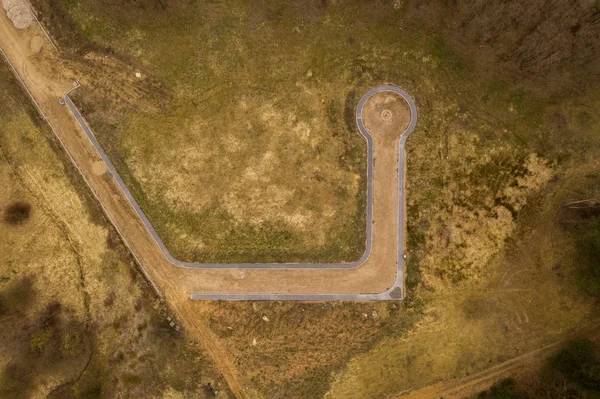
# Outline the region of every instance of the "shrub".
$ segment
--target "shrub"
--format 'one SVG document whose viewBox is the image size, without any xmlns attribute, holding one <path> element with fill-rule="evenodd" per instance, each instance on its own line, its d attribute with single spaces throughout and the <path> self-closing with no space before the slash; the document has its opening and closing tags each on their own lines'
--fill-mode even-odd
<svg viewBox="0 0 600 399">
<path fill-rule="evenodd" d="M 48 344 L 52 339 L 54 337 L 54 333 L 53 329 L 49 328 L 44 329 L 40 330 L 33 333 L 30 340 L 30 352 L 36 354 L 42 354 L 45 350 Z"/>
<path fill-rule="evenodd" d="M 113 305 L 116 298 L 116 294 L 115 293 L 111 291 L 104 300 L 103 302 L 105 307 L 110 307 Z"/>
<path fill-rule="evenodd" d="M 32 278 L 27 276 L 20 279 L 14 282 L 6 289 L 0 292 L 0 316 L 7 313 L 17 312 L 25 310 L 32 300 L 35 294 L 35 291 L 33 287 L 33 282 Z"/>
<path fill-rule="evenodd" d="M 583 231 L 580 232 L 577 242 L 583 255 L 589 260 L 589 266 L 585 269 L 580 277 L 580 284 L 582 287 L 589 295 L 596 296 L 600 295 L 600 217 L 594 217 L 586 223 L 584 225 Z"/>
<path fill-rule="evenodd" d="M 29 219 L 31 211 L 31 206 L 28 202 L 19 201 L 10 205 L 5 209 L 3 218 L 6 223 L 10 225 L 19 225 L 25 223 Z"/>
<path fill-rule="evenodd" d="M 516 399 L 525 398 L 525 397 L 515 392 L 516 383 L 514 379 L 510 378 L 507 378 L 500 381 L 493 386 L 487 391 L 481 392 L 478 396 L 478 398 L 487 399 Z"/>
<path fill-rule="evenodd" d="M 550 363 L 553 368 L 563 374 L 572 382 L 586 389 L 600 390 L 600 362 L 595 358 L 591 341 L 587 339 L 579 339 L 569 343 L 568 346 L 551 359 Z"/>
</svg>

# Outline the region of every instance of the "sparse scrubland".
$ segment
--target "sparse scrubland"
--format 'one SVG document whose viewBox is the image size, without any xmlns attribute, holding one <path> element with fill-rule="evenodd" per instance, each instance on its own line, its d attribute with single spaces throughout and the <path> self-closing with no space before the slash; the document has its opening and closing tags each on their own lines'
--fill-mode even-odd
<svg viewBox="0 0 600 399">
<path fill-rule="evenodd" d="M 140 397 L 204 397 L 208 383 L 221 388 L 223 397 L 227 397 L 226 385 L 214 370 L 210 359 L 187 338 L 184 331 L 177 331 L 169 326 L 167 309 L 144 280 L 116 234 L 105 219 L 73 167 L 6 65 L 0 63 L 0 95 L 3 100 L 0 112 L 0 231 L 0 398 L 48 397 L 53 398 Z"/>
<path fill-rule="evenodd" d="M 598 310 L 598 201 L 600 158 L 599 5 L 584 1 L 486 2 L 355 1 L 242 2 L 124 1 L 109 5 L 101 1 L 35 0 L 43 21 L 63 48 L 63 65 L 75 71 L 85 87 L 74 96 L 102 143 L 173 254 L 183 260 L 212 261 L 333 261 L 356 259 L 364 249 L 364 145 L 354 126 L 354 108 L 360 95 L 371 86 L 391 81 L 411 92 L 421 111 L 418 126 L 408 143 L 408 299 L 391 304 L 197 303 L 199 318 L 205 321 L 228 349 L 251 395 L 269 398 L 381 398 L 442 379 L 463 376 L 557 340 L 596 321 Z M 33 223 L 38 213 L 33 205 L 26 221 L 13 229 Z M 587 209 L 562 206 L 586 200 Z M 10 288 L 20 292 L 32 281 Z"/>
</svg>

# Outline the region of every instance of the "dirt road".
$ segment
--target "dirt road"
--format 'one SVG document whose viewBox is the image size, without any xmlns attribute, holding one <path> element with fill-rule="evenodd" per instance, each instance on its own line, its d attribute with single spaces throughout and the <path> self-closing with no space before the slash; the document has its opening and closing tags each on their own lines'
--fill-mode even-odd
<svg viewBox="0 0 600 399">
<path fill-rule="evenodd" d="M 399 131 L 403 131 L 398 148 L 399 159 L 398 164 L 398 191 L 396 273 L 395 283 L 384 292 L 375 294 L 356 293 L 350 294 L 326 293 L 315 294 L 311 293 L 295 294 L 277 293 L 277 287 L 271 287 L 270 293 L 233 294 L 195 293 L 191 294 L 191 299 L 202 300 L 299 300 L 303 301 L 334 300 L 352 300 L 356 301 L 373 300 L 397 300 L 403 298 L 404 278 L 405 203 L 404 199 L 405 177 L 405 146 L 406 140 L 416 126 L 417 112 L 415 103 L 405 91 L 393 85 L 382 85 L 369 90 L 359 101 L 356 112 L 356 120 L 359 131 L 367 141 L 368 156 L 367 179 L 367 232 L 366 251 L 359 261 L 348 263 L 306 264 L 292 263 L 268 263 L 264 264 L 238 263 L 233 264 L 215 263 L 193 263 L 179 261 L 172 256 L 128 188 L 75 105 L 66 94 L 64 99 L 82 129 L 103 160 L 94 164 L 95 171 L 101 164 L 121 190 L 154 240 L 156 245 L 162 252 L 166 260 L 174 266 L 187 268 L 210 269 L 354 269 L 368 262 L 372 251 L 372 231 L 373 199 L 374 139 L 367 129 L 367 125 L 376 126 L 376 140 L 394 142 Z M 410 112 L 406 113 L 405 106 L 409 106 Z M 388 119 L 381 118 L 384 113 Z"/>
</svg>

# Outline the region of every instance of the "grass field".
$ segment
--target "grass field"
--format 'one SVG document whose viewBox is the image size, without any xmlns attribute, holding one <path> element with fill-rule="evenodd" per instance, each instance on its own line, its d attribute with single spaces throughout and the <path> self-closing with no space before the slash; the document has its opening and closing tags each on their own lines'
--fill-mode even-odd
<svg viewBox="0 0 600 399">
<path fill-rule="evenodd" d="M 165 87 L 164 98 L 144 98 L 141 102 L 161 104 L 145 112 L 134 104 L 129 107 L 111 103 L 111 99 L 94 95 L 92 86 L 77 99 L 99 137 L 173 254 L 180 259 L 202 261 L 350 261 L 358 259 L 365 249 L 365 189 L 366 144 L 355 128 L 352 111 L 359 96 L 376 80 L 368 73 L 374 62 L 363 57 L 367 40 L 378 47 L 387 46 L 376 39 L 387 36 L 369 29 L 354 30 L 348 25 L 354 13 L 332 13 L 311 4 L 313 17 L 297 19 L 298 10 L 271 3 L 264 12 L 250 3 L 195 5 L 165 11 L 132 9 L 132 14 L 121 20 L 119 9 L 109 9 L 99 18 L 88 18 L 97 12 L 97 3 L 89 2 L 67 8 L 86 38 L 115 49 L 121 55 L 140 63 L 142 75 L 150 75 Z M 319 37 L 333 38 L 325 47 Z M 132 42 L 124 45 L 123 36 Z"/>
<path fill-rule="evenodd" d="M 597 185 L 600 121 L 597 113 L 600 97 L 595 86 L 550 93 L 484 58 L 490 54 L 473 42 L 453 43 L 451 34 L 436 25 L 429 27 L 418 19 L 419 10 L 407 15 L 400 3 L 257 2 L 125 3 L 114 6 L 88 0 L 78 2 L 38 2 L 53 34 L 71 50 L 64 61 L 79 73 L 87 89 L 76 96 L 91 124 L 175 257 L 205 261 L 301 261 L 355 259 L 362 251 L 364 223 L 364 144 L 354 130 L 353 109 L 360 95 L 369 87 L 389 81 L 404 87 L 416 98 L 420 113 L 419 126 L 408 142 L 408 300 L 397 307 L 385 304 L 303 304 L 281 303 L 199 304 L 256 397 L 347 398 L 378 398 L 444 378 L 463 375 L 553 341 L 586 324 L 597 312 L 597 303 L 577 287 L 582 263 L 571 234 L 561 227 L 559 207 L 587 186 Z M 123 87 L 133 97 L 118 94 Z"/>
<path fill-rule="evenodd" d="M 429 144 L 448 139 L 444 118 L 459 112 L 465 117 L 478 111 L 472 108 L 483 97 L 485 112 L 504 96 L 514 96 L 513 111 L 496 109 L 493 118 L 504 121 L 500 127 L 493 121 L 443 145 L 442 152 L 450 151 L 450 145 L 480 148 L 481 154 L 496 146 L 494 157 L 473 174 L 473 179 L 492 178 L 495 167 L 507 165 L 509 176 L 521 174 L 527 150 L 503 159 L 513 144 L 527 148 L 524 130 L 536 122 L 525 124 L 517 113 L 538 111 L 516 109 L 523 101 L 519 93 L 508 93 L 503 82 L 489 82 L 489 87 L 471 87 L 485 95 L 457 100 L 456 89 L 468 83 L 471 68 L 434 35 L 419 35 L 403 29 L 403 12 L 392 4 L 370 5 L 265 2 L 258 5 L 241 1 L 231 4 L 210 3 L 170 4 L 163 9 L 156 4 L 126 5 L 125 10 L 89 0 L 77 3 L 58 2 L 65 17 L 54 26 L 59 33 L 68 29 L 79 32 L 80 41 L 65 41 L 81 48 L 87 40 L 99 49 L 109 49 L 139 68 L 142 78 L 135 82 L 134 68 L 128 68 L 129 82 L 110 81 L 112 74 L 92 79 L 75 97 L 102 143 L 173 255 L 182 260 L 206 262 L 347 261 L 358 259 L 364 250 L 365 155 L 366 147 L 353 122 L 353 111 L 358 98 L 368 87 L 392 81 L 413 92 L 420 106 L 429 111 L 418 123 Z M 159 88 L 128 99 L 114 93 L 122 87 L 142 87 L 151 81 Z M 496 179 L 490 190 L 497 191 L 507 179 Z M 509 134 L 502 134 L 512 121 L 518 121 Z M 488 193 L 474 193 L 480 203 Z M 123 74 L 121 65 L 114 66 L 116 74 Z M 114 87 L 108 96 L 105 85 Z"/>
<path fill-rule="evenodd" d="M 4 104 L 0 112 L 0 233 L 0 321 L 3 326 L 0 335 L 0 397 L 113 397 L 118 394 L 133 397 L 190 395 L 204 398 L 206 382 L 222 389 L 227 398 L 227 388 L 203 353 L 187 340 L 184 331 L 177 332 L 167 324 L 168 309 L 157 298 L 144 280 L 116 234 L 105 218 L 49 129 L 40 118 L 6 65 L 0 63 L 0 92 Z"/>
<path fill-rule="evenodd" d="M 127 85 L 144 85 L 147 78 L 160 83 L 161 88 L 129 101 L 117 95 L 108 96 L 99 86 L 110 85 L 103 76 L 75 96 L 98 136 L 171 252 L 180 259 L 209 262 L 349 261 L 358 259 L 364 250 L 365 155 L 366 147 L 353 122 L 353 111 L 359 97 L 368 87 L 391 81 L 411 90 L 425 108 L 430 94 L 453 90 L 460 81 L 439 72 L 446 67 L 464 77 L 470 68 L 434 37 L 416 35 L 403 29 L 402 11 L 389 3 L 375 7 L 358 2 L 354 5 L 266 2 L 258 5 L 241 1 L 232 4 L 204 3 L 168 5 L 164 10 L 152 4 L 126 6 L 127 12 L 91 0 L 78 3 L 60 3 L 68 16 L 63 23 L 99 48 L 108 48 L 138 65 L 143 78 Z M 419 126 L 424 131 L 432 127 L 432 115 Z M 457 104 L 447 104 L 447 113 Z M 116 91 L 121 83 L 114 81 Z"/>
<path fill-rule="evenodd" d="M 138 68 L 144 78 L 135 81 L 133 67 L 126 70 L 134 81 L 108 80 L 126 69 L 121 64 L 106 75 L 89 78 L 98 72 L 86 65 L 80 75 L 89 82 L 75 97 L 100 140 L 173 255 L 182 260 L 248 262 L 293 261 L 349 261 L 358 259 L 364 250 L 364 218 L 366 145 L 354 125 L 354 108 L 360 96 L 369 88 L 388 81 L 398 84 L 415 94 L 420 106 L 426 107 L 433 89 L 446 92 L 462 81 L 447 82 L 442 70 L 448 66 L 464 75 L 468 67 L 434 37 L 418 35 L 403 29 L 402 10 L 388 4 L 375 7 L 365 4 L 323 5 L 317 2 L 281 4 L 277 2 L 220 4 L 197 3 L 156 8 L 152 4 L 111 8 L 93 0 L 76 3 L 60 2 L 51 9 L 41 2 L 45 15 L 59 15 L 51 21 L 57 36 L 75 48 L 86 49 L 86 39 L 94 51 L 85 61 L 101 58 L 96 53 L 115 53 Z M 128 100 L 116 93 L 121 87 L 140 86 L 156 81 L 155 89 Z M 431 118 L 419 123 L 424 132 L 433 127 Z M 72 31 L 80 32 L 75 42 Z"/>
</svg>

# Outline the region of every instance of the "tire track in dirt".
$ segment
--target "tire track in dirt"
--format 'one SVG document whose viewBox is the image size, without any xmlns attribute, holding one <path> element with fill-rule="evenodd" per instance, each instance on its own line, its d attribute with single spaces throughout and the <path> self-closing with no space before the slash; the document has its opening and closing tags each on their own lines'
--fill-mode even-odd
<svg viewBox="0 0 600 399">
<path fill-rule="evenodd" d="M 227 351 L 223 346 L 220 341 L 208 327 L 197 321 L 199 318 L 187 317 L 181 321 L 186 331 L 195 332 L 195 336 L 207 343 L 201 346 L 206 350 L 218 369 L 222 374 L 234 396 L 239 399 L 245 399 L 248 397 L 244 388 L 241 382 L 241 378 L 238 374 L 237 369 Z M 178 301 L 174 308 L 175 314 L 187 315 L 195 313 L 192 304 L 188 299 L 184 301 Z"/>
</svg>

